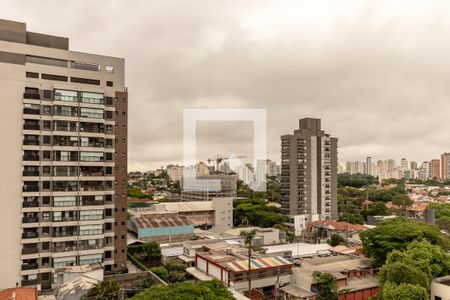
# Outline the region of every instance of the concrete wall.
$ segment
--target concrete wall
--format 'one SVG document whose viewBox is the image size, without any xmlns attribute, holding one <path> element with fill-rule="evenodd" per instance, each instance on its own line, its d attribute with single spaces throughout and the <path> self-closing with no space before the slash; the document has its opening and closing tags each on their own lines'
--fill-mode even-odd
<svg viewBox="0 0 450 300">
<path fill-rule="evenodd" d="M 0 263 L 1 267 L 0 276 L 0 289 L 12 287 L 21 282 L 20 270 L 21 266 L 21 219 L 22 215 L 21 210 L 22 199 L 21 195 L 22 189 L 22 128 L 23 124 L 22 113 L 22 96 L 24 92 L 25 80 L 25 66 L 16 64 L 4 63 L 0 63 L 0 110 L 2 114 L 0 121 L 1 134 L 0 161 L 1 170 L 0 175 L 0 201 L 1 205 L 0 214 L 0 230 L 2 241 L 2 246 L 0 252 Z"/>
</svg>

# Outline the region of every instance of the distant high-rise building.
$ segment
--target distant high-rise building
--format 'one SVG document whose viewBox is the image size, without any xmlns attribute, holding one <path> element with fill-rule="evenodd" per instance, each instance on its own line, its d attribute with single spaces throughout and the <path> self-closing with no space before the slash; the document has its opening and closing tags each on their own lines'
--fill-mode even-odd
<svg viewBox="0 0 450 300">
<path fill-rule="evenodd" d="M 219 167 L 219 171 L 225 174 L 229 174 L 231 171 L 230 165 L 228 161 L 224 161 Z"/>
<path fill-rule="evenodd" d="M 224 198 L 231 197 L 234 199 L 236 198 L 237 180 L 237 175 L 232 175 L 219 174 L 215 175 L 210 175 L 198 176 L 194 179 L 187 178 L 185 177 L 181 182 L 181 197 L 182 201 L 210 201 L 214 198 Z M 195 189 L 191 190 L 185 188 L 187 183 L 190 187 L 195 186 Z M 215 183 L 216 180 L 218 184 Z M 194 180 L 194 182 L 190 181 Z"/>
<path fill-rule="evenodd" d="M 278 176 L 278 172 L 277 163 L 275 161 L 267 160 L 266 169 L 266 173 L 268 177 Z"/>
<path fill-rule="evenodd" d="M 441 173 L 441 177 L 443 180 L 447 180 L 450 179 L 450 153 L 443 153 L 441 156 L 441 168 L 442 172 Z"/>
<path fill-rule="evenodd" d="M 168 175 L 171 180 L 175 182 L 179 182 L 181 180 L 183 173 L 183 167 L 178 165 L 168 165 L 166 168 L 167 175 Z"/>
<path fill-rule="evenodd" d="M 2 205 L 0 212 L 0 231 L 2 238 L 2 246 L 0 252 L 0 289 L 16 286 L 38 285 L 42 289 L 53 288 L 59 272 L 66 267 L 99 264 L 108 272 L 125 272 L 127 268 L 127 141 L 128 96 L 124 80 L 124 59 L 68 50 L 70 41 L 66 38 L 27 31 L 25 23 L 0 20 L 0 102 L 2 138 L 0 161 L 2 172 L 0 176 L 0 197 Z"/>
<path fill-rule="evenodd" d="M 209 175 L 210 171 L 207 165 L 201 161 L 195 165 L 196 175 L 196 176 L 200 176 Z"/>
<path fill-rule="evenodd" d="M 418 167 L 416 162 L 415 161 L 411 161 L 410 164 L 410 169 L 412 170 L 416 170 L 417 168 Z"/>
<path fill-rule="evenodd" d="M 369 175 L 373 175 L 373 171 L 372 158 L 370 157 L 366 157 L 365 168 L 365 174 Z"/>
<path fill-rule="evenodd" d="M 405 159 L 407 158 L 402 158 L 401 161 L 401 166 L 400 166 L 402 171 L 405 171 L 409 169 L 409 165 L 407 160 Z"/>
<path fill-rule="evenodd" d="M 387 162 L 387 172 L 393 172 L 396 167 L 396 164 L 394 159 L 388 159 Z"/>
<path fill-rule="evenodd" d="M 430 175 L 431 179 L 436 180 L 440 180 L 441 178 L 440 169 L 440 160 L 438 159 L 433 159 L 431 160 Z"/>
<path fill-rule="evenodd" d="M 282 161 L 281 182 L 281 214 L 286 217 L 287 226 L 295 226 L 294 221 L 294 216 L 298 215 L 307 216 L 308 220 L 317 219 L 337 219 L 337 138 L 332 137 L 321 129 L 321 119 L 306 118 L 299 121 L 299 129 L 295 130 L 293 134 L 289 134 L 281 136 L 281 156 Z"/>
</svg>

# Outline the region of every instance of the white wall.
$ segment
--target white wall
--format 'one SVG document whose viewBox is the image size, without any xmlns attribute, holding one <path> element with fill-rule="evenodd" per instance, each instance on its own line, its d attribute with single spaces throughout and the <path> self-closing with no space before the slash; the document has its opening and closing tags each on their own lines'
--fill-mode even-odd
<svg viewBox="0 0 450 300">
<path fill-rule="evenodd" d="M 430 295 L 431 293 L 431 297 L 430 299 L 434 300 L 435 298 L 435 296 L 441 297 L 442 299 L 443 300 L 450 300 L 450 286 L 437 282 L 433 281 L 431 284 L 430 288 L 431 290 Z"/>
<path fill-rule="evenodd" d="M 22 113 L 22 101 L 24 90 L 25 67 L 22 65 L 0 63 L 0 110 L 1 114 L 0 123 L 1 137 L 2 139 L 0 147 L 0 165 L 1 169 L 0 176 L 0 232 L 2 243 L 0 254 L 0 289 L 12 287 L 21 282 L 20 270 L 21 264 L 21 217 L 22 199 L 21 195 L 22 187 L 22 128 L 23 124 Z"/>
</svg>

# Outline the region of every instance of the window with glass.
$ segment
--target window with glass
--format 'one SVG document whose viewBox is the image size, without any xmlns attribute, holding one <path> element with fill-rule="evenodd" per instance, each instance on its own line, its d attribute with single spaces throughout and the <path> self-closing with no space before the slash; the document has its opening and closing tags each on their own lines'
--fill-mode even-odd
<svg viewBox="0 0 450 300">
<path fill-rule="evenodd" d="M 64 106 L 55 106 L 54 109 L 54 113 L 55 115 L 64 116 L 77 116 L 77 109 L 76 107 Z"/>
<path fill-rule="evenodd" d="M 80 228 L 80 235 L 91 235 L 102 234 L 103 232 L 103 225 L 99 224 L 97 225 L 81 225 Z"/>
<path fill-rule="evenodd" d="M 99 162 L 104 160 L 103 156 L 105 155 L 101 152 L 80 152 L 80 161 L 93 162 Z"/>
<path fill-rule="evenodd" d="M 82 92 L 82 101 L 83 103 L 98 104 L 104 104 L 104 94 L 100 93 L 88 92 Z"/>
<path fill-rule="evenodd" d="M 57 207 L 76 206 L 76 196 L 55 196 L 53 200 L 54 206 Z"/>
<path fill-rule="evenodd" d="M 104 112 L 102 109 L 88 108 L 81 108 L 80 111 L 80 116 L 86 118 L 90 118 L 103 119 L 104 117 Z"/>
<path fill-rule="evenodd" d="M 103 219 L 103 210 L 82 210 L 84 211 L 80 211 L 80 221 L 87 220 L 99 220 Z"/>
<path fill-rule="evenodd" d="M 53 258 L 53 268 L 61 268 L 69 266 L 75 266 L 76 264 L 76 257 L 74 256 L 71 256 L 67 257 L 57 257 Z"/>
<path fill-rule="evenodd" d="M 90 264 L 101 263 L 103 260 L 103 255 L 101 254 L 93 254 L 89 255 L 81 255 L 79 261 L 81 266 L 82 265 Z"/>
</svg>

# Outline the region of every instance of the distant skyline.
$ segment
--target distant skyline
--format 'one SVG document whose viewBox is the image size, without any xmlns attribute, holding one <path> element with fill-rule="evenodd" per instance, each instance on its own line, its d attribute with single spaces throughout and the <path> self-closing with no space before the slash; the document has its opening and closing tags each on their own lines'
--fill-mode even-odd
<svg viewBox="0 0 450 300">
<path fill-rule="evenodd" d="M 5 0 L 0 18 L 26 22 L 30 31 L 70 37 L 71 49 L 126 58 L 126 84 L 129 88 L 130 109 L 129 128 L 129 170 L 147 170 L 182 161 L 182 108 L 199 107 L 246 107 L 266 108 L 268 115 L 268 158 L 280 161 L 280 135 L 292 132 L 301 117 L 321 118 L 323 129 L 339 139 L 339 161 L 364 160 L 367 155 L 376 158 L 404 157 L 419 162 L 439 157 L 442 152 L 450 151 L 450 126 L 448 119 L 450 92 L 448 85 L 450 57 L 450 3 L 443 1 L 293 1 L 264 0 L 234 1 L 220 1 L 202 0 L 136 1 L 124 8 L 123 1 L 116 0 L 104 2 L 72 0 L 65 1 L 47 0 L 39 1 Z M 199 131 L 199 159 L 234 153 L 251 157 L 252 134 L 249 126 L 242 124 L 205 124 Z"/>
</svg>

